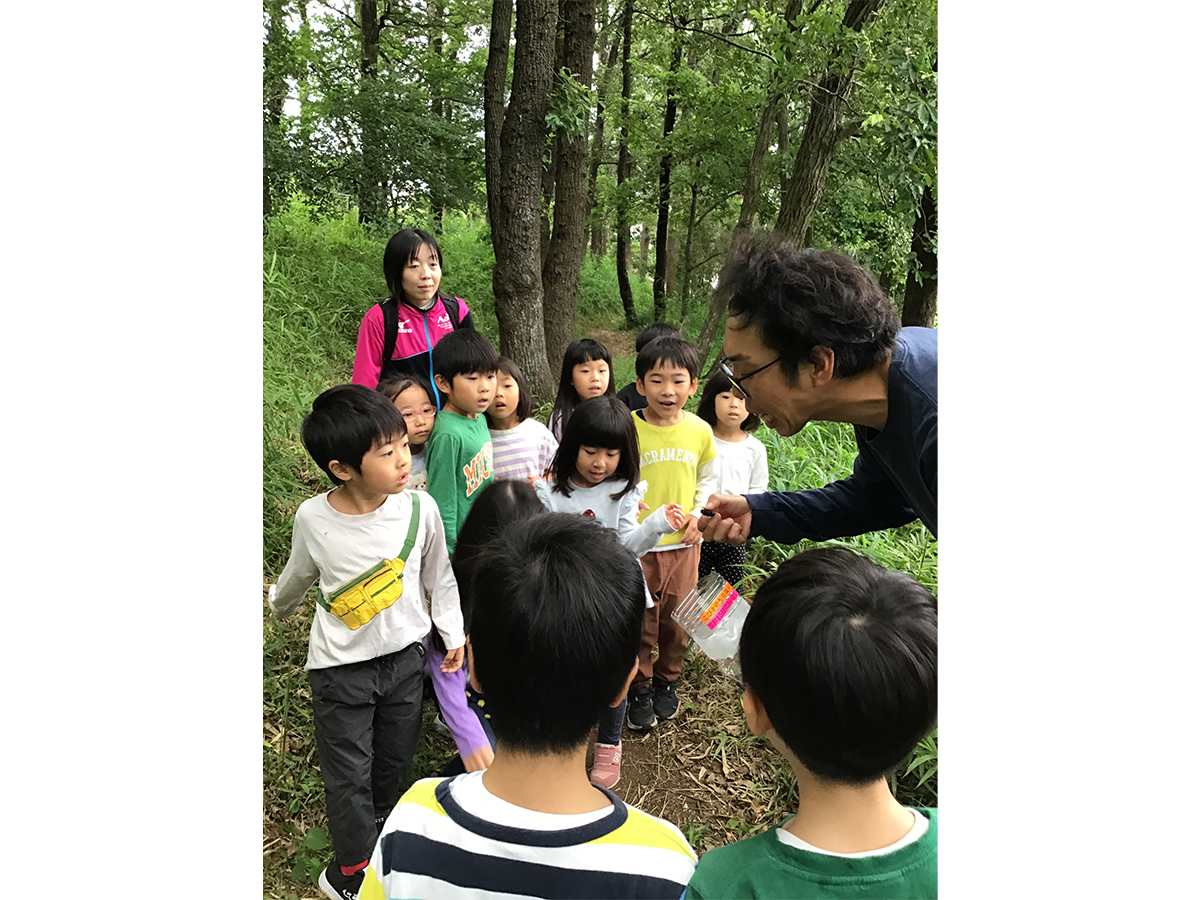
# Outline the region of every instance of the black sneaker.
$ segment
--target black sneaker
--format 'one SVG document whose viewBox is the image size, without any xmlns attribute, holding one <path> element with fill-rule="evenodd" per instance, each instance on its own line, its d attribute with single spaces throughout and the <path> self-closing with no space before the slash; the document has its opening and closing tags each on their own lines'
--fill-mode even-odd
<svg viewBox="0 0 1200 900">
<path fill-rule="evenodd" d="M 332 900 L 357 900 L 359 891 L 364 878 L 365 868 L 349 876 L 343 875 L 335 859 L 319 876 L 318 885 L 325 894 Z"/>
<path fill-rule="evenodd" d="M 649 683 L 638 686 L 631 687 L 628 695 L 627 714 L 629 728 L 633 731 L 640 732 L 646 732 L 654 728 L 657 723 L 653 706 L 654 689 Z"/>
<path fill-rule="evenodd" d="M 654 714 L 659 722 L 668 720 L 676 714 L 679 705 L 676 690 L 676 682 L 654 677 L 653 682 L 653 698 L 652 702 Z"/>
</svg>

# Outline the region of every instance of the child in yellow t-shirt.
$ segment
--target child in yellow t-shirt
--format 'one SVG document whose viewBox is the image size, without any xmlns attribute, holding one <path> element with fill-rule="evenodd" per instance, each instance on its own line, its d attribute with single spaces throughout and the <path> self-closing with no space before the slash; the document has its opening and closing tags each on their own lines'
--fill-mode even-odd
<svg viewBox="0 0 1200 900">
<path fill-rule="evenodd" d="M 671 502 L 691 511 L 684 528 L 667 535 L 640 559 L 655 606 L 646 610 L 639 656 L 639 669 L 629 693 L 628 722 L 632 731 L 647 731 L 676 714 L 678 707 L 676 687 L 689 639 L 687 633 L 672 620 L 670 614 L 697 582 L 700 554 L 699 511 L 716 486 L 715 466 L 716 450 L 710 425 L 682 407 L 695 392 L 702 362 L 698 348 L 679 337 L 663 336 L 648 343 L 638 354 L 636 362 L 637 391 L 646 398 L 647 406 L 632 413 L 637 433 L 642 478 L 649 484 L 644 500 L 651 511 Z M 652 665 L 650 656 L 656 642 L 660 652 Z"/>
</svg>

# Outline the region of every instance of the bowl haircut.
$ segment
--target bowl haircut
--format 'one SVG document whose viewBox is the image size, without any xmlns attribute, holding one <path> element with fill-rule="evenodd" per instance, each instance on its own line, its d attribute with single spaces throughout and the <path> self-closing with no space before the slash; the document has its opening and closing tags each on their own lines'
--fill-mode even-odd
<svg viewBox="0 0 1200 900">
<path fill-rule="evenodd" d="M 419 376 L 407 373 L 392 376 L 380 382 L 376 389 L 394 403 L 397 397 L 406 390 L 413 386 L 417 386 L 424 390 L 430 405 L 434 405 L 434 393 L 427 380 Z"/>
<path fill-rule="evenodd" d="M 640 466 L 636 430 L 629 408 L 613 396 L 602 395 L 581 402 L 567 421 L 560 443 L 550 463 L 547 475 L 552 481 L 552 489 L 569 497 L 572 489 L 569 478 L 575 471 L 580 448 L 584 446 L 620 450 L 620 458 L 613 474 L 608 480 L 623 480 L 622 488 L 609 496 L 616 501 L 635 488 L 640 479 Z"/>
<path fill-rule="evenodd" d="M 757 592 L 740 638 L 740 658 L 745 684 L 759 697 L 776 733 L 807 769 L 819 777 L 845 784 L 868 784 L 888 775 L 937 724 L 937 611 L 934 597 L 911 576 L 885 568 L 863 556 L 841 548 L 825 547 L 803 552 L 784 562 Z"/>
<path fill-rule="evenodd" d="M 439 375 L 452 385 L 454 377 L 465 374 L 485 374 L 495 372 L 499 366 L 500 358 L 488 338 L 475 329 L 459 329 L 447 334 L 434 345 L 432 352 L 432 368 L 435 375 Z"/>
<path fill-rule="evenodd" d="M 651 341 L 661 336 L 668 336 L 681 337 L 680 332 L 674 324 L 657 321 L 648 325 L 639 332 L 635 342 L 635 354 Z"/>
<path fill-rule="evenodd" d="M 497 371 L 498 381 L 501 374 L 511 377 L 516 384 L 519 394 L 516 410 L 518 422 L 523 422 L 530 416 L 532 409 L 532 399 L 529 394 L 522 371 L 516 363 L 507 357 L 500 356 Z M 488 422 L 492 422 L 493 417 L 489 410 L 487 414 Z"/>
<path fill-rule="evenodd" d="M 601 342 L 588 338 L 572 341 L 565 352 L 562 364 L 557 395 L 549 417 L 550 422 L 567 421 L 578 404 L 582 402 L 573 385 L 573 370 L 576 365 L 598 360 L 603 361 L 608 365 L 610 371 L 608 388 L 603 396 L 615 396 L 615 388 L 613 383 L 611 354 Z"/>
<path fill-rule="evenodd" d="M 340 486 L 344 482 L 333 474 L 329 464 L 335 460 L 349 466 L 361 475 L 361 462 L 375 445 L 389 442 L 396 434 L 407 435 L 405 420 L 393 403 L 376 391 L 359 384 L 342 384 L 327 389 L 313 401 L 312 411 L 303 420 L 301 431 L 302 440 L 308 453 L 334 484 Z"/>
<path fill-rule="evenodd" d="M 693 344 L 680 337 L 667 335 L 652 340 L 637 353 L 636 362 L 636 375 L 639 380 L 644 380 L 648 373 L 658 365 L 671 365 L 686 369 L 689 373 L 692 380 L 697 380 L 700 374 L 702 362 L 698 348 Z"/>
<path fill-rule="evenodd" d="M 603 711 L 621 692 L 636 661 L 640 642 L 645 597 L 641 566 L 614 531 L 579 515 L 547 512 L 507 526 L 479 555 L 471 582 L 472 611 L 469 631 L 476 676 L 486 696 L 491 724 L 499 742 L 512 750 L 539 754 L 572 752 L 590 739 Z"/>
<path fill-rule="evenodd" d="M 697 409 L 697 416 L 715 429 L 717 422 L 717 416 L 715 410 L 715 399 L 719 394 L 733 391 L 733 385 L 729 378 L 717 368 L 707 380 L 699 401 Z M 748 416 L 741 424 L 741 431 L 752 432 L 760 426 L 761 422 L 758 416 L 747 410 Z"/>
</svg>

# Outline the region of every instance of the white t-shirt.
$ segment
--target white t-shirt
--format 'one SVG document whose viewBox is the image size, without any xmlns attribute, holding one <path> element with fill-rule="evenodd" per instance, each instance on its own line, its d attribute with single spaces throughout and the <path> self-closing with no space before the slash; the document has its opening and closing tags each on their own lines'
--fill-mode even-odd
<svg viewBox="0 0 1200 900">
<path fill-rule="evenodd" d="M 737 442 L 728 442 L 713 436 L 717 454 L 715 465 L 717 480 L 716 493 L 731 494 L 743 494 L 765 492 L 768 486 L 768 467 L 766 450 L 763 444 L 752 435 L 748 434 L 744 440 Z"/>
</svg>

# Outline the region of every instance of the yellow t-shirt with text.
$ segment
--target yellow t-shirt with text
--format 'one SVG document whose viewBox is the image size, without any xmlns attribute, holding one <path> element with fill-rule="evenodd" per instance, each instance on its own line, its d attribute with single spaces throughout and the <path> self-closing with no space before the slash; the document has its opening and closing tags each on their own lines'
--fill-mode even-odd
<svg viewBox="0 0 1200 900">
<path fill-rule="evenodd" d="M 650 508 L 639 513 L 639 523 L 663 504 L 677 503 L 689 514 L 707 500 L 716 481 L 703 479 L 701 472 L 710 473 L 717 454 L 710 426 L 696 415 L 685 411 L 679 424 L 664 427 L 652 425 L 643 418 L 642 409 L 632 413 L 637 434 L 640 463 L 640 478 L 647 482 L 648 488 L 644 501 Z M 680 543 L 684 530 L 665 535 L 659 542 L 659 547 Z"/>
</svg>

